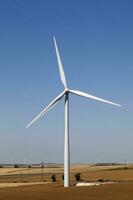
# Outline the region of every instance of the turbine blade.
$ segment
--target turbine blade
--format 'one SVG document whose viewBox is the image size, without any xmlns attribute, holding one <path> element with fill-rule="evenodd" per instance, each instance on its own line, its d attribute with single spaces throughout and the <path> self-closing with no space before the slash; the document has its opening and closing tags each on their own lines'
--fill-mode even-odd
<svg viewBox="0 0 133 200">
<path fill-rule="evenodd" d="M 64 71 L 63 67 L 59 53 L 56 41 L 55 37 L 53 37 L 54 41 L 54 42 L 56 53 L 58 63 L 60 75 L 61 80 L 65 88 L 67 88 L 67 85 Z"/>
<path fill-rule="evenodd" d="M 64 91 L 54 99 L 43 111 L 42 109 L 42 113 L 41 111 L 29 124 L 24 128 L 27 128 L 33 124 L 34 122 L 40 118 L 45 114 L 53 107 L 57 104 L 59 100 L 61 100 L 65 93 Z"/>
<path fill-rule="evenodd" d="M 107 100 L 105 100 L 101 98 L 91 95 L 90 94 L 75 90 L 69 90 L 70 93 L 84 97 L 92 99 L 106 103 L 121 107 L 121 105 L 115 103 Z"/>
</svg>

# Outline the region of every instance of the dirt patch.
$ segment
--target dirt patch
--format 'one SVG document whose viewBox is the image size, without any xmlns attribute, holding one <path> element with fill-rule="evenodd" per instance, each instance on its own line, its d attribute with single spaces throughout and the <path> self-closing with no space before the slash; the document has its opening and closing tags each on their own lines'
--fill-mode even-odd
<svg viewBox="0 0 133 200">
<path fill-rule="evenodd" d="M 24 186 L 37 185 L 41 185 L 52 184 L 52 182 L 31 182 L 27 183 L 29 182 L 25 183 L 26 182 L 22 183 L 0 183 L 0 188 L 4 188 L 13 187 L 19 187 Z"/>
</svg>

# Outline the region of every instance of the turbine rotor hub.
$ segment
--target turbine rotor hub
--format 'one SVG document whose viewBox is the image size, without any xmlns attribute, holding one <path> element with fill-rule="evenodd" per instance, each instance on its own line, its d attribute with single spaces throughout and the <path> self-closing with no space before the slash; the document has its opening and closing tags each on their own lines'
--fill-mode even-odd
<svg viewBox="0 0 133 200">
<path fill-rule="evenodd" d="M 68 93 L 69 91 L 69 89 L 67 88 L 65 88 L 65 93 Z"/>
</svg>

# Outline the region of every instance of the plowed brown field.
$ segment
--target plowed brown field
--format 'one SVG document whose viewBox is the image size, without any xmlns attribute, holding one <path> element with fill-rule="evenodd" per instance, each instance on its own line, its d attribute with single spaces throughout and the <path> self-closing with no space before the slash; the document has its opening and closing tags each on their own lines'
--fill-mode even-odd
<svg viewBox="0 0 133 200">
<path fill-rule="evenodd" d="M 60 186 L 46 185 L 26 186 L 28 187 L 22 186 L 24 187 L 6 188 L 0 189 L 0 200 L 69 200 L 119 200 L 133 200 L 133 184 L 131 183 L 121 183 L 117 184 L 105 185 L 100 186 L 88 187 L 76 187 L 64 188 Z"/>
</svg>

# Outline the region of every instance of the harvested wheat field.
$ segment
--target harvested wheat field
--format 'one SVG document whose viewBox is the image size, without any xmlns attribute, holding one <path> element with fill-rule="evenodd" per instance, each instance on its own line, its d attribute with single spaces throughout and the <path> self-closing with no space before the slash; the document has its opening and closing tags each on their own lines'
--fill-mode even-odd
<svg viewBox="0 0 133 200">
<path fill-rule="evenodd" d="M 128 200 L 133 199 L 133 166 L 131 165 L 126 166 L 122 165 L 106 166 L 84 165 L 71 165 L 71 187 L 67 188 L 63 188 L 63 182 L 62 178 L 63 172 L 63 168 L 62 164 L 57 166 L 50 166 L 43 169 L 43 176 L 41 167 L 21 168 L 0 168 L 0 200 L 17 199 L 32 200 L 47 199 L 45 200 L 60 199 L 76 199 L 76 200 L 80 199 L 85 200 L 89 199 L 96 200 L 113 200 L 117 199 L 124 200 Z M 76 183 L 75 176 L 76 173 L 81 173 L 81 182 L 90 182 L 97 181 L 103 184 L 98 186 L 75 187 Z M 54 174 L 56 177 L 56 182 L 52 182 L 51 176 Z"/>
</svg>

